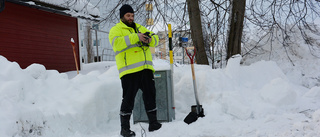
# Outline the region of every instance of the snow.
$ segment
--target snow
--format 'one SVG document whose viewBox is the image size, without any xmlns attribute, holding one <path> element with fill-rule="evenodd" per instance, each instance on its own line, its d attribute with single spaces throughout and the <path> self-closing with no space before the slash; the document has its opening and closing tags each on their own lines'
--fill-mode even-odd
<svg viewBox="0 0 320 137">
<path fill-rule="evenodd" d="M 142 129 L 146 130 L 147 136 L 156 137 L 170 136 L 197 137 L 228 136 L 246 137 L 267 136 L 305 136 L 309 137 L 320 136 L 320 86 L 314 86 L 310 88 L 294 83 L 301 77 L 295 77 L 296 81 L 289 78 L 276 62 L 262 60 L 246 65 L 241 65 L 242 56 L 234 56 L 224 69 L 213 69 L 209 66 L 203 65 L 195 65 L 195 69 L 199 100 L 203 106 L 206 116 L 189 125 L 185 124 L 183 120 L 190 111 L 190 107 L 195 103 L 190 65 L 178 65 L 174 67 L 174 91 L 176 111 L 176 119 L 171 122 L 165 122 L 159 131 L 147 132 L 148 124 L 142 123 L 133 125 L 131 120 L 131 128 L 139 137 L 144 133 Z M 47 70 L 42 64 L 33 64 L 25 69 L 21 69 L 18 63 L 9 61 L 4 57 L 0 55 L 0 136 L 5 137 L 28 137 L 39 136 L 54 137 L 58 136 L 79 137 L 119 137 L 120 124 L 119 117 L 119 109 L 121 101 L 121 84 L 115 62 L 107 62 L 84 64 L 78 76 L 75 71 L 64 73 L 60 73 L 55 70 Z M 171 68 L 167 60 L 154 60 L 154 66 L 156 70 L 163 70 Z M 302 71 L 310 71 L 310 69 L 293 71 L 289 75 L 302 76 L 294 73 Z M 315 60 L 309 60 L 310 66 Z"/>
<path fill-rule="evenodd" d="M 100 12 L 98 8 L 97 7 L 86 0 L 39 0 L 39 1 L 50 4 L 66 8 L 70 9 L 68 10 L 62 11 L 74 17 L 80 17 L 78 16 L 84 17 L 90 19 L 96 19 L 90 15 L 96 16 L 100 16 Z M 27 1 L 29 2 L 24 2 L 31 5 L 35 5 L 37 4 L 31 1 Z"/>
</svg>

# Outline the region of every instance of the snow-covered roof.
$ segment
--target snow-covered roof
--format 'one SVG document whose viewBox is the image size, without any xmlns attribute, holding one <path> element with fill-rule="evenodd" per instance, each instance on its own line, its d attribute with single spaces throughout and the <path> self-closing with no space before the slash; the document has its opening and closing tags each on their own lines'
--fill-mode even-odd
<svg viewBox="0 0 320 137">
<path fill-rule="evenodd" d="M 36 6 L 46 8 L 50 10 L 57 11 L 71 16 L 76 17 L 84 18 L 92 20 L 100 20 L 100 13 L 98 8 L 86 0 L 7 0 L 9 1 L 21 3 L 26 4 L 32 6 Z"/>
</svg>

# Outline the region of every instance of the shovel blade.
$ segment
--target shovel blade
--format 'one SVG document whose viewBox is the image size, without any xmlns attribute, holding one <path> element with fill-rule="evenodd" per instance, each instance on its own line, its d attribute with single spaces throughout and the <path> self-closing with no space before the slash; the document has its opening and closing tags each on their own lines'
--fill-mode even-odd
<svg viewBox="0 0 320 137">
<path fill-rule="evenodd" d="M 199 117 L 204 117 L 205 115 L 204 114 L 204 110 L 202 106 L 203 105 L 199 105 L 199 114 L 197 114 L 198 113 L 197 110 L 198 105 L 195 105 L 191 106 L 191 111 L 196 113 L 197 115 Z"/>
<path fill-rule="evenodd" d="M 190 124 L 193 122 L 195 122 L 198 118 L 198 116 L 196 112 L 190 112 L 186 117 L 184 120 L 185 123 Z"/>
<path fill-rule="evenodd" d="M 191 107 L 191 111 L 186 117 L 184 120 L 185 123 L 190 124 L 196 121 L 199 117 L 203 117 L 205 116 L 204 113 L 204 108 L 203 110 L 202 105 L 194 105 L 192 106 Z M 197 107 L 199 107 L 200 111 L 198 115 L 197 111 Z"/>
</svg>

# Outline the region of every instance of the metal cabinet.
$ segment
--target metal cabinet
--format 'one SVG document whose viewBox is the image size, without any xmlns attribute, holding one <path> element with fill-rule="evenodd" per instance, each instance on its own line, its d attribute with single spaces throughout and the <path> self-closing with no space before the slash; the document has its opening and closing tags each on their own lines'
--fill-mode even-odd
<svg viewBox="0 0 320 137">
<path fill-rule="evenodd" d="M 171 71 L 169 70 L 159 70 L 154 73 L 156 92 L 156 100 L 158 121 L 161 122 L 169 122 L 175 119 L 175 109 L 173 103 L 172 85 L 171 76 Z M 148 120 L 144 106 L 144 104 L 142 96 L 142 92 L 143 91 L 139 90 L 136 96 L 135 101 L 133 112 L 133 118 L 134 124 L 140 122 L 148 122 Z"/>
</svg>

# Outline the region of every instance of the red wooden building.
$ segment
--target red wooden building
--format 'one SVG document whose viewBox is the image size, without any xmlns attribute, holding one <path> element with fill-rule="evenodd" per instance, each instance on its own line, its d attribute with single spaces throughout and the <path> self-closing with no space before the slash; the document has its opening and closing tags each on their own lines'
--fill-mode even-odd
<svg viewBox="0 0 320 137">
<path fill-rule="evenodd" d="M 78 21 L 77 17 L 73 17 L 64 12 L 67 9 L 42 2 L 36 4 L 25 2 L 25 0 L 6 0 L 4 6 L 5 6 L 2 12 L 0 12 L 0 55 L 5 57 L 10 61 L 17 62 L 21 68 L 25 68 L 34 63 L 42 64 L 48 69 L 54 69 L 63 72 L 74 70 L 76 70 L 74 57 L 72 47 L 70 43 L 70 39 L 73 38 L 76 44 L 76 50 L 78 65 L 80 64 L 79 59 Z"/>
</svg>

